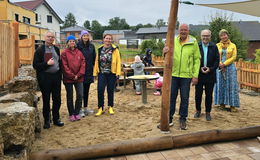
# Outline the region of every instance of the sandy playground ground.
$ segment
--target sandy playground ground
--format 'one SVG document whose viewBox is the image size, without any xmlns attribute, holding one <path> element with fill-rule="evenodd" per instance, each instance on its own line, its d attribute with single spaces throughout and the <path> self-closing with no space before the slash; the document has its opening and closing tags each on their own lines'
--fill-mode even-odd
<svg viewBox="0 0 260 160">
<path fill-rule="evenodd" d="M 62 104 L 60 112 L 61 118 L 65 125 L 64 127 L 57 127 L 52 125 L 50 129 L 46 130 L 42 130 L 40 137 L 34 142 L 32 152 L 49 149 L 59 149 L 75 147 L 85 146 L 116 141 L 152 137 L 164 136 L 156 126 L 160 120 L 161 106 L 161 96 L 154 96 L 153 81 L 147 85 L 148 103 L 143 105 L 141 101 L 141 96 L 135 95 L 135 92 L 131 84 L 127 85 L 127 88 L 119 87 L 120 91 L 115 93 L 114 115 L 109 115 L 105 105 L 106 113 L 99 117 L 95 117 L 94 114 L 87 116 L 76 122 L 70 122 L 68 119 L 68 113 L 66 105 L 66 94 L 64 86 L 62 88 Z M 195 112 L 194 87 L 191 87 L 190 96 L 190 100 L 188 120 L 187 119 L 188 130 L 183 131 L 179 129 L 178 114 L 175 114 L 174 121 L 174 126 L 170 127 L 171 133 L 168 135 L 177 135 L 206 130 L 215 129 L 229 129 L 260 125 L 260 96 L 251 96 L 246 94 L 240 93 L 240 100 L 241 106 L 238 112 L 230 112 L 218 109 L 217 107 L 213 106 L 211 114 L 212 116 L 212 121 L 205 121 L 205 112 L 203 112 L 201 119 L 194 119 L 193 116 Z M 90 87 L 89 108 L 97 112 L 97 97 L 96 82 Z M 179 103 L 179 96 L 176 107 L 176 113 L 178 113 Z M 39 110 L 42 110 L 42 103 L 40 100 L 39 105 Z M 204 111 L 204 104 L 202 105 L 202 111 Z M 107 100 L 105 96 L 105 104 L 107 104 Z"/>
</svg>

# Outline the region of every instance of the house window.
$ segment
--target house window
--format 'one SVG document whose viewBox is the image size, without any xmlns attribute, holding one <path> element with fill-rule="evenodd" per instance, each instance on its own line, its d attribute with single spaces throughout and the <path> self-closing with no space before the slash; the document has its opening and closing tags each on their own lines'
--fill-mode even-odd
<svg viewBox="0 0 260 160">
<path fill-rule="evenodd" d="M 52 16 L 48 15 L 47 16 L 47 21 L 48 23 L 52 23 Z"/>
<path fill-rule="evenodd" d="M 19 14 L 15 14 L 15 19 L 18 23 L 19 21 Z"/>
<path fill-rule="evenodd" d="M 35 17 L 36 22 L 38 22 L 38 14 L 36 12 Z"/>
<path fill-rule="evenodd" d="M 30 18 L 26 17 L 23 16 L 23 22 L 29 24 L 30 24 Z"/>
</svg>

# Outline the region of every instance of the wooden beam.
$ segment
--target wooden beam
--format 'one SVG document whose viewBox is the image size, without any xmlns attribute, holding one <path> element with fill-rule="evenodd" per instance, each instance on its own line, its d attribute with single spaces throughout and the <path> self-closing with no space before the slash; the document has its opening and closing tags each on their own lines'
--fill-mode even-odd
<svg viewBox="0 0 260 160">
<path fill-rule="evenodd" d="M 166 46 L 170 47 L 169 48 L 169 52 L 167 54 L 166 52 L 164 67 L 163 83 L 162 92 L 161 111 L 161 117 L 160 126 L 160 130 L 163 132 L 169 132 L 169 115 L 170 97 L 171 89 L 172 69 L 174 48 L 174 40 L 176 24 L 178 10 L 179 0 L 172 0 L 171 5 L 170 13 L 168 21 L 168 30 L 166 40 Z"/>
<path fill-rule="evenodd" d="M 183 135 L 175 136 L 169 136 L 148 138 L 116 142 L 112 143 L 105 144 L 101 144 L 89 146 L 76 148 L 72 148 L 61 150 L 47 150 L 34 153 L 30 154 L 30 160 L 52 160 L 56 159 L 63 160 L 87 159 L 91 159 L 121 155 L 142 153 L 147 152 L 156 151 L 175 148 L 195 145 L 199 145 L 208 143 L 217 142 L 230 141 L 256 137 L 260 135 L 260 126 L 250 127 L 237 129 L 225 130 L 212 130 L 193 133 Z"/>
</svg>

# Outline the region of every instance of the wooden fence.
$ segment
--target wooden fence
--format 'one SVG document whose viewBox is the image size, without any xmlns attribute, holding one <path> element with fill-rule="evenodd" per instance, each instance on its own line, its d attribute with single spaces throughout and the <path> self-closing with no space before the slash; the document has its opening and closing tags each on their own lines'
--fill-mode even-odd
<svg viewBox="0 0 260 160">
<path fill-rule="evenodd" d="M 20 62 L 22 64 L 32 64 L 35 50 L 35 36 L 33 35 L 32 34 L 31 39 L 27 39 L 19 40 L 19 46 Z"/>
<path fill-rule="evenodd" d="M 0 70 L 0 86 L 4 85 L 6 82 L 10 80 L 14 77 L 18 75 L 19 60 L 18 39 L 18 33 L 19 25 L 17 22 L 11 23 L 4 23 L 0 22 Z"/>
<path fill-rule="evenodd" d="M 245 62 L 241 60 L 237 61 L 239 62 L 236 62 L 237 71 L 239 86 L 240 84 L 240 88 L 243 88 L 256 91 L 260 91 L 260 64 L 256 64 Z"/>
</svg>

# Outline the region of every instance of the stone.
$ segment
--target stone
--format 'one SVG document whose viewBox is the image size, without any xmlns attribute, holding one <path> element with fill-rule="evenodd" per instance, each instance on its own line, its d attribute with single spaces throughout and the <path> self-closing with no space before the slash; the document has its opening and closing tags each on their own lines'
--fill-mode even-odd
<svg viewBox="0 0 260 160">
<path fill-rule="evenodd" d="M 8 88 L 9 92 L 10 93 L 27 92 L 29 92 L 34 93 L 37 89 L 37 83 L 36 78 L 34 78 L 30 76 L 18 76 L 20 77 L 15 77 L 10 81 L 6 84 L 6 88 Z"/>
<path fill-rule="evenodd" d="M 14 102 L 12 103 L 0 103 L 0 128 L 4 142 L 4 145 L 5 151 L 12 150 L 12 148 L 20 148 L 28 150 L 30 150 L 32 144 L 35 139 L 35 115 L 36 113 L 35 108 L 31 107 L 27 104 L 23 102 Z"/>
<path fill-rule="evenodd" d="M 36 78 L 36 72 L 32 66 L 33 65 L 23 65 L 25 66 L 21 66 L 18 70 L 18 76 L 22 76 L 22 77 L 26 76 L 30 76 L 34 78 Z"/>
<path fill-rule="evenodd" d="M 4 141 L 1 133 L 1 129 L 0 132 L 0 160 L 2 156 L 3 158 L 4 154 Z"/>
<path fill-rule="evenodd" d="M 35 132 L 39 133 L 41 132 L 42 124 L 40 120 L 40 112 L 38 110 L 37 106 L 39 99 L 39 97 L 31 93 L 27 92 L 20 92 L 18 93 L 11 93 L 4 96 L 0 97 L 0 103 L 4 103 L 17 102 L 24 102 L 28 104 L 29 106 L 34 107 L 35 107 L 36 114 L 35 117 L 35 123 L 36 123 L 35 127 Z"/>
</svg>

